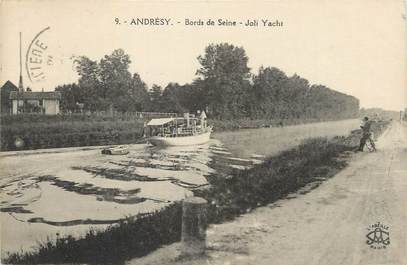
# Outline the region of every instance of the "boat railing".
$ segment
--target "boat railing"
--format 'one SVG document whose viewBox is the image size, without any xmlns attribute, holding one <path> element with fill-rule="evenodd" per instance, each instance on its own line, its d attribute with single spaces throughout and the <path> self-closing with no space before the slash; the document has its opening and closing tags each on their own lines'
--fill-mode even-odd
<svg viewBox="0 0 407 265">
<path fill-rule="evenodd" d="M 208 132 L 210 129 L 210 127 L 200 128 L 202 127 L 188 128 L 179 127 L 177 128 L 164 128 L 160 134 L 163 137 L 173 137 L 192 136 L 203 133 Z"/>
</svg>

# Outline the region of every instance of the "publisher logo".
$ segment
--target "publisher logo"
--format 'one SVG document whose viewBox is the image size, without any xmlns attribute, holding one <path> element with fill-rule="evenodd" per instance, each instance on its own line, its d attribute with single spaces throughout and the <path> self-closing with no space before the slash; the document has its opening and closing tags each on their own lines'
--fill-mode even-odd
<svg viewBox="0 0 407 265">
<path fill-rule="evenodd" d="M 367 241 L 366 242 L 371 248 L 376 249 L 384 249 L 390 244 L 390 240 L 389 227 L 384 225 L 379 222 L 368 227 L 368 231 L 369 231 L 366 236 L 367 237 Z"/>
</svg>

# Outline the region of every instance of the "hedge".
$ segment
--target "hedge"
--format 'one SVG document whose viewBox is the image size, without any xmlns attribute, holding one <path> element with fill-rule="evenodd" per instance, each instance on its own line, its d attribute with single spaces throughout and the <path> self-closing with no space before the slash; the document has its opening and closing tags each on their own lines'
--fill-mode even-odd
<svg viewBox="0 0 407 265">
<path fill-rule="evenodd" d="M 94 120 L 85 116 L 56 116 L 34 115 L 17 115 L 13 116 L 2 116 L 0 131 L 0 151 L 35 149 L 82 146 L 120 144 L 129 143 L 134 143 L 143 135 L 143 120 L 139 119 L 134 119 L 130 120 L 120 119 L 115 120 L 114 117 L 99 117 Z M 25 144 L 18 148 L 15 143 L 17 139 L 21 139 Z"/>
</svg>

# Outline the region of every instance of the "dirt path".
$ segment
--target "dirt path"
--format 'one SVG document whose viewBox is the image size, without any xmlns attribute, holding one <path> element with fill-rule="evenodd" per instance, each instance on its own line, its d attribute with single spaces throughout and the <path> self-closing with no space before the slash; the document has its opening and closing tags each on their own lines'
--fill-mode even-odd
<svg viewBox="0 0 407 265">
<path fill-rule="evenodd" d="M 208 231 L 208 257 L 192 260 L 177 260 L 179 244 L 175 244 L 163 248 L 142 259 L 134 260 L 128 264 L 250 264 L 296 265 L 377 264 L 407 264 L 407 125 L 395 122 L 378 141 L 379 152 L 356 154 L 349 167 L 308 194 L 295 196 L 258 209 L 232 222 L 210 227 Z M 385 249 L 373 249 L 366 243 L 369 226 L 379 222 L 388 227 L 390 242 Z M 385 244 L 372 244 L 378 248 Z"/>
</svg>

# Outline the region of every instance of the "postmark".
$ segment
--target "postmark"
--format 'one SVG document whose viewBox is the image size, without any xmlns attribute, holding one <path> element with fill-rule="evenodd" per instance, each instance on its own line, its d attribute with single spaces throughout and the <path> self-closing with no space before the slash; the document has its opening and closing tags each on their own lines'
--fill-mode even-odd
<svg viewBox="0 0 407 265">
<path fill-rule="evenodd" d="M 46 79 L 46 69 L 53 65 L 54 61 L 54 56 L 50 54 L 50 50 L 49 45 L 47 39 L 47 35 L 50 31 L 50 27 L 46 27 L 38 33 L 35 36 L 28 47 L 26 55 L 26 67 L 27 75 L 30 81 L 34 83 L 42 81 Z"/>
<path fill-rule="evenodd" d="M 29 32 L 23 32 L 23 37 L 32 35 L 27 42 L 27 49 L 25 52 L 25 65 L 27 78 L 30 83 L 29 86 L 35 90 L 45 89 L 46 90 L 51 90 L 61 83 L 61 80 L 66 80 L 63 82 L 73 82 L 77 79 L 76 64 L 77 57 L 72 51 L 72 46 L 77 46 L 76 42 L 71 42 L 71 46 L 66 45 L 66 40 L 60 37 L 61 35 L 57 33 L 59 29 L 52 28 L 49 26 L 44 26 L 42 29 L 31 35 Z"/>
</svg>

